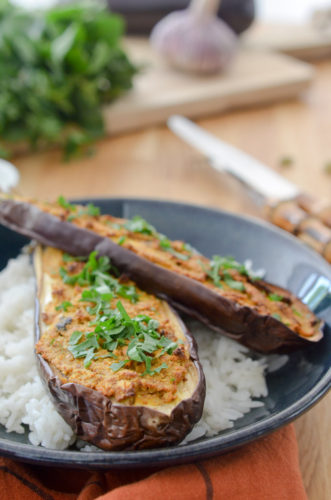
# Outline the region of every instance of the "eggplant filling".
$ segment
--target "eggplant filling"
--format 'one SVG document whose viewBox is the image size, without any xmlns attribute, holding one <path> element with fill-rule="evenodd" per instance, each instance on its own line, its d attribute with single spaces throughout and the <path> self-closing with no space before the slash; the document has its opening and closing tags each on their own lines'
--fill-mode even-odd
<svg viewBox="0 0 331 500">
<path fill-rule="evenodd" d="M 148 406 L 169 413 L 182 400 L 191 396 L 198 382 L 198 373 L 190 357 L 190 348 L 180 323 L 167 303 L 140 290 L 123 276 L 118 278 L 110 274 L 111 266 L 107 257 L 98 258 L 94 251 L 87 259 L 71 257 L 58 250 L 48 247 L 42 250 L 39 246 L 35 257 L 41 313 L 40 322 L 41 337 L 36 345 L 36 351 L 48 362 L 63 384 L 69 382 L 79 384 L 99 392 L 111 400 L 125 405 Z"/>
</svg>

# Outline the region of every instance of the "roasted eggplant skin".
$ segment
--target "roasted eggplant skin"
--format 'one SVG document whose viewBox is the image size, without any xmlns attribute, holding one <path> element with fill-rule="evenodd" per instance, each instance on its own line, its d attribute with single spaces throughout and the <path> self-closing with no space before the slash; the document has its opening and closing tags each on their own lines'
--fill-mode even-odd
<svg viewBox="0 0 331 500">
<path fill-rule="evenodd" d="M 74 255 L 87 255 L 94 250 L 98 251 L 99 255 L 106 255 L 110 257 L 114 265 L 131 279 L 136 282 L 139 287 L 168 301 L 176 308 L 200 320 L 213 329 L 234 339 L 246 346 L 262 353 L 281 352 L 286 352 L 306 346 L 318 341 L 322 338 L 324 325 L 321 321 L 316 335 L 309 337 L 303 337 L 299 335 L 277 319 L 269 315 L 261 315 L 252 308 L 240 305 L 208 288 L 199 282 L 153 263 L 129 250 L 118 245 L 108 238 L 102 237 L 90 230 L 82 228 L 44 212 L 34 205 L 14 199 L 3 199 L 0 203 L 0 221 L 5 225 L 44 244 L 54 246 Z M 277 292 L 289 296 L 289 292 L 279 287 L 273 287 Z M 270 289 L 274 285 L 264 284 Z"/>
<path fill-rule="evenodd" d="M 161 412 L 151 407 L 128 405 L 117 403 L 99 392 L 83 385 L 70 382 L 62 383 L 56 369 L 36 352 L 37 367 L 42 380 L 57 410 L 79 438 L 107 451 L 155 448 L 178 444 L 191 431 L 193 426 L 201 418 L 206 391 L 205 379 L 202 368 L 198 358 L 197 347 L 195 340 L 175 311 L 169 306 L 172 314 L 187 340 L 192 368 L 196 371 L 197 379 L 194 390 L 189 398 L 181 400 L 172 410 L 170 414 Z M 42 316 L 42 306 L 40 301 L 42 282 L 40 259 L 40 247 L 34 251 L 34 269 L 37 286 L 37 291 L 35 301 L 35 344 L 39 341 L 42 334 L 41 320 Z"/>
<path fill-rule="evenodd" d="M 195 423 L 201 418 L 203 402 L 205 398 L 205 384 L 204 377 L 201 370 L 198 385 L 191 398 L 183 401 L 176 406 L 170 416 L 147 407 L 139 406 L 127 406 L 114 403 L 99 392 L 75 383 L 62 384 L 47 362 L 41 356 L 37 355 L 39 373 L 47 389 L 57 410 L 79 438 L 107 451 L 132 450 L 163 447 L 178 444 L 190 431 Z M 195 355 L 191 350 L 192 360 Z"/>
</svg>

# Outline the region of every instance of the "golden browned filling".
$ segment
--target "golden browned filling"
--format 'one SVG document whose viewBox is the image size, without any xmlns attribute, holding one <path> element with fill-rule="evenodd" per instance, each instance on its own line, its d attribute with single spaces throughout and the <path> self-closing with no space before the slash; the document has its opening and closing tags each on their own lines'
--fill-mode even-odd
<svg viewBox="0 0 331 500">
<path fill-rule="evenodd" d="M 67 202 L 63 197 L 59 197 L 56 203 L 38 202 L 33 201 L 40 209 L 72 223 L 82 228 L 86 228 L 112 240 L 116 243 L 146 259 L 162 267 L 197 281 L 225 297 L 243 306 L 248 306 L 261 315 L 269 315 L 273 316 L 301 336 L 308 337 L 315 335 L 319 327 L 319 322 L 309 308 L 292 294 L 284 291 L 275 286 L 256 279 L 247 269 L 232 258 L 215 256 L 211 260 L 200 254 L 188 244 L 182 241 L 171 241 L 165 236 L 157 232 L 155 228 L 138 216 L 130 220 L 100 214 L 98 208 L 91 205 L 83 206 L 73 205 Z"/>
<path fill-rule="evenodd" d="M 113 400 L 126 404 L 158 406 L 177 403 L 181 396 L 181 386 L 186 383 L 191 364 L 188 343 L 177 319 L 165 302 L 140 290 L 131 282 L 110 275 L 107 269 L 107 258 L 97 258 L 93 253 L 87 262 L 74 259 L 58 250 L 51 248 L 47 248 L 37 256 L 39 271 L 39 299 L 41 306 L 41 337 L 36 346 L 36 351 L 53 367 L 63 383 L 71 381 L 96 390 Z"/>
</svg>

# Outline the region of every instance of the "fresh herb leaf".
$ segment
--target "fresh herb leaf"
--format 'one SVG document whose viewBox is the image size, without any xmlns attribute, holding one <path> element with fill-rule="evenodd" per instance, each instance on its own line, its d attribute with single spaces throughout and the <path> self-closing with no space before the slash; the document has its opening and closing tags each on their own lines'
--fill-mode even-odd
<svg viewBox="0 0 331 500">
<path fill-rule="evenodd" d="M 124 320 L 130 322 L 131 320 L 124 307 L 121 301 L 118 301 L 116 305 L 121 315 Z"/>
<path fill-rule="evenodd" d="M 126 221 L 122 226 L 117 224 L 111 223 L 112 226 L 117 229 L 123 228 L 130 232 L 138 233 L 147 235 L 155 237 L 159 240 L 159 244 L 161 249 L 168 252 L 180 260 L 186 261 L 190 258 L 193 251 L 197 253 L 190 245 L 183 243 L 183 250 L 189 253 L 188 254 L 182 253 L 177 251 L 173 248 L 172 243 L 164 234 L 158 233 L 154 226 L 153 226 L 140 216 L 136 215 L 131 219 Z M 121 245 L 125 240 L 123 235 L 119 240 L 118 244 Z"/>
<path fill-rule="evenodd" d="M 125 236 L 121 236 L 118 241 L 117 244 L 119 245 L 123 245 L 124 241 L 125 243 L 126 238 Z"/>
<path fill-rule="evenodd" d="M 59 270 L 59 273 L 62 279 L 65 284 L 74 285 L 76 284 L 78 278 L 76 277 L 79 275 L 69 275 L 65 268 L 61 267 Z"/>
<path fill-rule="evenodd" d="M 281 317 L 278 313 L 274 313 L 273 312 L 272 317 L 280 321 L 282 321 Z"/>
<path fill-rule="evenodd" d="M 82 216 L 86 215 L 94 217 L 100 215 L 100 208 L 90 203 L 84 207 L 77 211 L 77 207 L 73 205 L 71 205 L 67 202 L 65 202 L 67 206 L 67 207 L 63 204 L 61 205 L 65 208 L 74 207 L 69 209 L 73 210 L 71 211 L 76 211 L 76 213 L 72 213 L 68 215 L 67 220 L 69 222 L 71 222 L 76 219 Z"/>
<path fill-rule="evenodd" d="M 281 302 L 284 298 L 284 297 L 280 295 L 275 293 L 272 293 L 268 295 L 268 299 L 275 302 Z"/>
<path fill-rule="evenodd" d="M 106 224 L 117 230 L 122 228 L 123 226 L 121 224 L 117 223 L 107 220 L 106 219 Z"/>
<path fill-rule="evenodd" d="M 229 287 L 233 289 L 241 292 L 245 292 L 245 288 L 244 283 L 243 283 L 240 281 L 234 280 L 229 277 L 225 277 L 224 280 L 224 281 Z"/>
<path fill-rule="evenodd" d="M 67 312 L 68 308 L 71 307 L 72 307 L 72 303 L 68 301 L 63 301 L 62 303 L 55 307 L 55 308 L 57 311 L 62 310 L 66 312 Z"/>
<path fill-rule="evenodd" d="M 191 245 L 189 243 L 183 242 L 182 249 L 183 247 L 183 250 L 189 253 L 189 255 L 195 254 L 196 255 L 200 255 L 200 253 Z"/>
<path fill-rule="evenodd" d="M 140 216 L 136 215 L 131 219 L 125 222 L 124 227 L 126 229 L 130 232 L 139 233 L 149 235 L 156 235 L 157 233 L 156 229 L 150 224 Z"/>
<path fill-rule="evenodd" d="M 230 256 L 226 257 L 222 257 L 216 254 L 210 261 L 208 269 L 202 261 L 199 261 L 200 265 L 209 278 L 213 281 L 214 285 L 220 288 L 223 288 L 222 281 L 223 281 L 230 287 L 236 290 L 244 292 L 245 290 L 245 284 L 238 280 L 234 280 L 228 270 L 234 270 L 238 272 L 243 276 L 245 276 L 251 279 L 257 279 L 246 267 L 245 265 L 237 262 L 234 258 Z"/>
<path fill-rule="evenodd" d="M 76 214 L 72 214 L 68 215 L 67 220 L 69 222 L 71 222 L 79 217 L 80 214 L 78 213 Z"/>
<path fill-rule="evenodd" d="M 71 262 L 75 260 L 76 259 L 75 257 L 70 255 L 66 253 L 63 253 L 62 258 L 63 262 Z"/>
<path fill-rule="evenodd" d="M 60 195 L 57 200 L 57 203 L 63 208 L 70 211 L 76 211 L 77 207 L 74 205 L 70 203 L 66 200 L 64 196 Z"/>
<path fill-rule="evenodd" d="M 292 310 L 295 315 L 299 317 L 302 317 L 303 316 L 301 312 L 297 310 L 294 306 L 292 306 Z"/>
<path fill-rule="evenodd" d="M 129 360 L 123 360 L 121 361 L 115 362 L 110 365 L 110 368 L 115 372 L 119 371 L 119 370 L 129 362 Z"/>
<path fill-rule="evenodd" d="M 70 262 L 74 262 L 72 261 L 79 262 L 86 262 L 88 258 L 89 257 L 83 256 L 73 256 L 66 253 L 63 253 L 62 259 L 64 263 Z"/>
<path fill-rule="evenodd" d="M 210 262 L 210 267 L 206 272 L 209 278 L 213 281 L 214 285 L 220 288 L 224 288 L 221 282 L 220 269 L 221 271 L 222 262 L 221 257 L 217 256 L 214 256 L 212 260 Z"/>
<path fill-rule="evenodd" d="M 82 337 L 83 336 L 83 332 L 80 331 L 76 331 L 72 333 L 71 336 L 69 340 L 69 344 L 72 345 L 76 345 Z"/>
<path fill-rule="evenodd" d="M 95 351 L 100 348 L 97 338 L 93 332 L 85 334 L 85 339 L 83 342 L 69 343 L 68 349 L 72 354 L 76 358 L 84 358 L 84 367 L 87 368 L 89 367 L 94 356 Z"/>
<path fill-rule="evenodd" d="M 92 347 L 87 350 L 84 361 L 84 367 L 87 368 L 89 367 L 94 357 L 94 352 L 95 348 L 93 347 Z"/>
<path fill-rule="evenodd" d="M 158 373 L 163 369 L 167 369 L 168 367 L 169 366 L 165 363 L 162 363 L 161 365 L 155 368 L 154 369 L 151 373 L 152 374 Z"/>
<path fill-rule="evenodd" d="M 90 216 L 99 216 L 100 214 L 100 208 L 96 206 L 91 203 L 87 203 L 89 204 L 86 207 L 86 214 Z"/>
<path fill-rule="evenodd" d="M 185 261 L 189 259 L 191 255 L 187 255 L 176 251 L 172 246 L 172 244 L 170 240 L 165 236 L 161 234 L 159 234 L 160 247 L 164 250 L 170 253 L 176 257 L 178 259 Z"/>
<path fill-rule="evenodd" d="M 138 294 L 134 285 L 128 285 L 118 284 L 115 288 L 116 293 L 117 295 L 130 300 L 132 303 L 136 303 L 139 299 L 139 298 Z"/>
</svg>

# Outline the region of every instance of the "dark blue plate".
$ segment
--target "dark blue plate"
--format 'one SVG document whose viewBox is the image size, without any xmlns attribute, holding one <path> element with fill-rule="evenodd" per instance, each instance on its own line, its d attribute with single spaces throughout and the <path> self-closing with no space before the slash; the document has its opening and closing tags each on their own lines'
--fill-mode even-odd
<svg viewBox="0 0 331 500">
<path fill-rule="evenodd" d="M 267 375 L 269 394 L 264 400 L 264 407 L 253 409 L 242 418 L 236 421 L 232 429 L 223 431 L 213 438 L 201 438 L 193 443 L 166 448 L 143 451 L 119 452 L 98 452 L 84 453 L 77 451 L 56 451 L 34 446 L 28 443 L 27 433 L 23 435 L 8 433 L 0 425 L 0 454 L 34 463 L 98 469 L 174 465 L 213 456 L 230 450 L 265 435 L 291 421 L 315 404 L 327 391 L 331 384 L 331 267 L 319 256 L 290 235 L 266 223 L 216 210 L 178 203 L 133 199 L 91 200 L 100 206 L 103 212 L 122 217 L 130 217 L 139 214 L 157 227 L 159 231 L 174 239 L 184 239 L 208 257 L 214 254 L 233 255 L 239 262 L 251 258 L 255 268 L 265 268 L 267 280 L 287 288 L 308 300 L 318 315 L 326 321 L 325 335 L 323 341 L 290 355 L 289 362 L 276 372 Z M 21 247 L 27 240 L 0 226 L 0 240 L 1 244 L 0 269 L 4 266 L 9 258 L 17 255 Z"/>
</svg>

